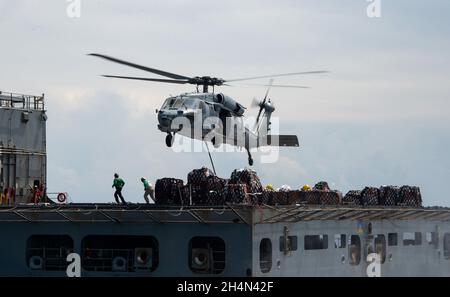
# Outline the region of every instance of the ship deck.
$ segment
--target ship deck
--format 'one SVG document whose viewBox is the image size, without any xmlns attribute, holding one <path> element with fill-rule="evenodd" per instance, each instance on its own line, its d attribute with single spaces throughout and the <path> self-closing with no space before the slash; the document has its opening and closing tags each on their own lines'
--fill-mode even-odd
<svg viewBox="0 0 450 297">
<path fill-rule="evenodd" d="M 375 206 L 370 207 L 352 206 L 324 206 L 302 205 L 267 206 L 233 205 L 229 204 L 224 206 L 165 206 L 150 204 L 130 204 L 126 205 L 104 204 L 77 204 L 21 204 L 13 206 L 0 206 L 0 222 L 65 222 L 88 223 L 98 222 L 131 223 L 190 223 L 211 224 L 215 223 L 226 224 L 234 224 L 238 223 L 251 224 L 324 220 L 431 220 L 450 221 L 450 208 L 438 207 L 424 207 L 418 208 Z"/>
</svg>

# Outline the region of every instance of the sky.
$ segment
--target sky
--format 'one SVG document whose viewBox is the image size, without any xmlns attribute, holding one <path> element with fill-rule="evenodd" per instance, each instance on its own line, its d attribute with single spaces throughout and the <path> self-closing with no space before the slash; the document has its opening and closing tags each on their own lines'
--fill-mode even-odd
<svg viewBox="0 0 450 297">
<path fill-rule="evenodd" d="M 163 177 L 186 178 L 189 170 L 210 165 L 207 153 L 175 153 L 164 145 L 165 134 L 158 130 L 155 111 L 168 96 L 193 91 L 195 87 L 101 78 L 100 74 L 158 77 L 138 70 L 86 56 L 90 52 L 101 53 L 187 76 L 210 75 L 227 79 L 268 74 L 328 69 L 327 74 L 277 78 L 274 83 L 308 85 L 310 89 L 271 89 L 270 96 L 276 107 L 274 115 L 280 119 L 280 133 L 299 135 L 300 149 L 282 148 L 277 163 L 263 164 L 257 161 L 259 153 L 255 153 L 255 168 L 264 184 L 289 185 L 294 188 L 324 180 L 334 188 L 344 192 L 369 186 L 410 184 L 420 186 L 425 205 L 450 206 L 446 190 L 450 175 L 450 1 L 381 0 L 381 17 L 369 18 L 367 14 L 368 0 L 193 1 L 81 0 L 80 17 L 71 17 L 67 12 L 70 1 L 0 0 L 0 90 L 31 94 L 45 93 L 47 114 L 48 191 L 67 192 L 73 202 L 113 202 L 112 179 L 115 171 L 125 179 L 124 197 L 129 201 L 142 202 L 143 187 L 139 180 L 142 175 L 154 181 Z M 246 152 L 212 153 L 218 175 L 227 178 L 233 169 L 247 166 Z M 234 98 L 248 108 L 247 114 L 255 116 L 256 110 L 249 107 L 253 98 L 264 96 L 265 88 L 242 86 L 222 87 L 220 91 Z"/>
</svg>

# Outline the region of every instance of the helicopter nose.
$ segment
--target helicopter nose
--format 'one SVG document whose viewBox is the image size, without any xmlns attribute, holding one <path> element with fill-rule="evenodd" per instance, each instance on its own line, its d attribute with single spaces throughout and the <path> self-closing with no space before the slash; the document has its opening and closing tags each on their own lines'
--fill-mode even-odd
<svg viewBox="0 0 450 297">
<path fill-rule="evenodd" d="M 159 122 L 161 126 L 169 128 L 171 124 L 171 119 L 167 117 L 161 117 L 159 120 Z"/>
</svg>

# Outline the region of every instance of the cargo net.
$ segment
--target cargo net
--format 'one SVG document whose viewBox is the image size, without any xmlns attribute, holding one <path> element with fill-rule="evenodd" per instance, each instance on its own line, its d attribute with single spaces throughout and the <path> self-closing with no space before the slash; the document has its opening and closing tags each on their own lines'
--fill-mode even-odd
<svg viewBox="0 0 450 297">
<path fill-rule="evenodd" d="M 422 198 L 420 188 L 415 186 L 408 186 L 406 185 L 401 187 L 393 186 L 381 186 L 380 188 L 370 187 L 366 187 L 361 191 L 354 190 L 347 193 L 343 199 L 343 204 L 350 205 L 373 206 L 375 205 L 392 206 L 422 207 Z"/>
<path fill-rule="evenodd" d="M 204 167 L 190 171 L 187 177 L 187 185 L 182 179 L 168 178 L 163 178 L 156 181 L 155 187 L 156 205 L 193 205 L 214 206 L 230 204 L 261 205 L 338 205 L 361 206 L 374 206 L 378 205 L 419 207 L 423 205 L 419 187 L 407 186 L 398 187 L 392 186 L 383 186 L 379 188 L 367 187 L 360 191 L 350 190 L 344 197 L 340 191 L 330 189 L 327 182 L 319 182 L 311 190 L 309 187 L 298 190 L 293 190 L 286 186 L 276 189 L 268 186 L 264 188 L 256 172 L 250 169 L 237 169 L 232 172 L 229 179 L 217 177 L 209 168 Z"/>
</svg>

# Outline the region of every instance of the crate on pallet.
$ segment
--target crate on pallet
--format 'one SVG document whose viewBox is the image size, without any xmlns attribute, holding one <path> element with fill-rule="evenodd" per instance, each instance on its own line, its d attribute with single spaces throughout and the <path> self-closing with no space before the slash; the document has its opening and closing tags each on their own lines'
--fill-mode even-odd
<svg viewBox="0 0 450 297">
<path fill-rule="evenodd" d="M 382 186 L 380 187 L 379 196 L 379 203 L 380 205 L 389 206 L 393 206 L 397 205 L 398 202 L 399 204 L 399 197 L 400 191 L 399 187 L 395 186 Z"/>
<path fill-rule="evenodd" d="M 234 184 L 245 184 L 249 193 L 261 193 L 263 189 L 261 182 L 255 171 L 254 171 L 250 169 L 237 169 L 232 172 L 229 182 L 229 183 Z"/>
<path fill-rule="evenodd" d="M 310 190 L 306 191 L 300 191 L 300 199 L 301 203 L 307 204 L 310 205 L 319 205 L 321 200 L 320 198 L 321 192 L 322 191 L 313 190 Z"/>
<path fill-rule="evenodd" d="M 422 199 L 421 195 L 420 188 L 415 186 L 402 186 L 400 189 L 399 194 L 399 198 L 401 205 L 406 206 L 417 207 L 421 207 L 422 205 Z"/>
<path fill-rule="evenodd" d="M 327 191 L 331 191 L 330 190 L 328 183 L 325 181 L 321 181 L 317 183 L 316 184 L 313 188 L 313 190 Z"/>
<path fill-rule="evenodd" d="M 183 204 L 182 193 L 181 191 L 184 185 L 183 180 L 172 178 L 163 178 L 157 180 L 155 184 L 155 204 L 166 205 L 179 204 L 179 205 Z"/>
<path fill-rule="evenodd" d="M 208 176 L 206 179 L 206 189 L 208 192 L 211 191 L 222 191 L 225 185 L 227 184 L 227 180 L 216 176 Z"/>
<path fill-rule="evenodd" d="M 365 187 L 361 192 L 361 204 L 364 206 L 374 206 L 379 205 L 379 189 L 375 187 Z"/>
<path fill-rule="evenodd" d="M 235 204 L 239 204 L 248 202 L 247 187 L 245 184 L 232 184 L 228 183 L 224 188 L 222 192 L 222 194 L 224 198 L 227 203 Z"/>
<path fill-rule="evenodd" d="M 274 190 L 267 189 L 263 189 L 260 196 L 259 197 L 259 204 L 262 205 L 273 205 L 273 196 Z"/>
<path fill-rule="evenodd" d="M 359 190 L 349 190 L 343 198 L 342 203 L 345 205 L 353 206 L 356 205 L 361 205 L 361 191 Z"/>
<path fill-rule="evenodd" d="M 320 196 L 320 204 L 323 205 L 338 205 L 342 203 L 342 193 L 338 191 L 322 191 L 321 195 Z"/>
<path fill-rule="evenodd" d="M 307 191 L 299 191 L 299 203 L 303 204 L 316 205 L 337 205 L 341 204 L 342 200 L 342 194 L 338 191 L 316 190 L 309 190 Z"/>
<path fill-rule="evenodd" d="M 274 205 L 288 205 L 288 199 L 289 195 L 288 191 L 274 191 L 272 194 L 272 200 Z"/>
<path fill-rule="evenodd" d="M 208 191 L 206 194 L 206 203 L 204 204 L 214 206 L 224 205 L 226 201 L 225 200 L 224 196 L 222 195 L 222 191 Z"/>
<path fill-rule="evenodd" d="M 204 205 L 207 203 L 207 199 L 206 195 L 207 193 L 204 186 L 196 185 L 191 185 L 193 184 L 189 185 L 190 193 L 193 205 Z"/>
<path fill-rule="evenodd" d="M 188 173 L 187 179 L 187 183 L 193 185 L 198 185 L 205 184 L 207 181 L 208 177 L 213 176 L 214 176 L 214 173 L 210 169 L 206 167 L 203 167 L 199 169 L 195 169 Z"/>
<path fill-rule="evenodd" d="M 301 191 L 299 190 L 291 190 L 286 192 L 287 194 L 287 204 L 289 205 L 300 204 L 301 202 Z"/>
</svg>

